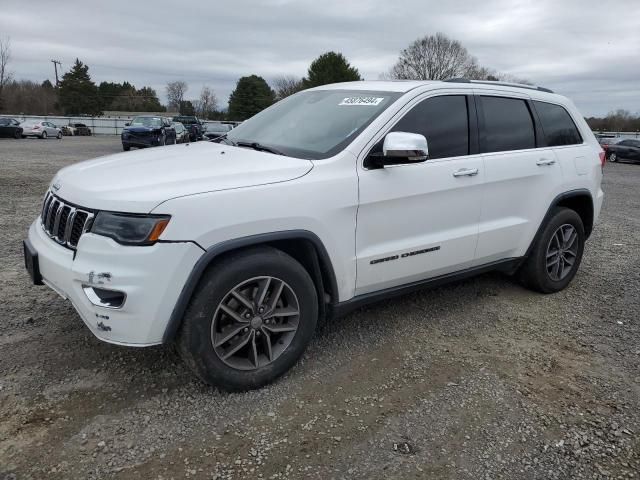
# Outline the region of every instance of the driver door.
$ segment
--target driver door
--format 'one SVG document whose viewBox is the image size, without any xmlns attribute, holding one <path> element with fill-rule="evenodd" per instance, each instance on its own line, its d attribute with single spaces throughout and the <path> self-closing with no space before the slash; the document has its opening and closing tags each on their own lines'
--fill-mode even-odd
<svg viewBox="0 0 640 480">
<path fill-rule="evenodd" d="M 477 124 L 473 97 L 464 95 L 442 95 L 416 100 L 404 110 L 403 117 L 390 129 L 382 134 L 370 152 L 376 152 L 388 131 L 400 131 L 425 135 L 429 146 L 429 159 L 421 163 L 393 165 L 382 168 L 367 168 L 365 160 L 358 169 L 360 202 L 357 216 L 356 245 L 357 267 L 356 295 L 390 288 L 466 269 L 472 265 L 478 240 L 479 221 L 481 210 L 481 190 L 484 176 L 482 159 L 477 146 Z"/>
</svg>

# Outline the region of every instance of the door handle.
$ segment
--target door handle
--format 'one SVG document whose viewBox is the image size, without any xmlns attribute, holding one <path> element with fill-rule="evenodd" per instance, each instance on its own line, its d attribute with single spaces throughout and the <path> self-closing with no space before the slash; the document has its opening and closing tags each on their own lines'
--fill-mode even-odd
<svg viewBox="0 0 640 480">
<path fill-rule="evenodd" d="M 473 169 L 461 169 L 454 172 L 453 171 L 453 176 L 455 177 L 470 176 L 474 176 L 478 174 L 479 170 L 477 168 Z"/>
<path fill-rule="evenodd" d="M 541 159 L 540 159 L 535 163 L 539 166 L 547 166 L 552 165 L 556 163 L 555 159 L 547 159 L 543 158 Z"/>
</svg>

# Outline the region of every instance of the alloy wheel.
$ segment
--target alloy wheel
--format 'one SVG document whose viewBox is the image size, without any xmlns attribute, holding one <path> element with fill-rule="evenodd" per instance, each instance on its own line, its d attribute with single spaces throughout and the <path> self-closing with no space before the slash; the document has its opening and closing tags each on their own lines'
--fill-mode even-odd
<svg viewBox="0 0 640 480">
<path fill-rule="evenodd" d="M 300 309 L 298 300 L 292 288 L 282 280 L 268 275 L 249 279 L 237 285 L 228 292 L 215 310 L 211 327 L 211 340 L 215 353 L 226 365 L 239 370 L 254 370 L 270 364 L 283 354 L 295 336 L 300 320 Z"/>
<path fill-rule="evenodd" d="M 563 224 L 553 234 L 548 245 L 546 253 L 546 266 L 547 272 L 550 278 L 555 281 L 563 280 L 570 273 L 574 266 L 577 257 L 579 244 L 578 239 L 578 233 L 574 226 L 569 224 Z"/>
<path fill-rule="evenodd" d="M 610 162 L 616 162 L 617 160 L 617 156 L 615 152 L 610 154 L 609 159 Z"/>
</svg>

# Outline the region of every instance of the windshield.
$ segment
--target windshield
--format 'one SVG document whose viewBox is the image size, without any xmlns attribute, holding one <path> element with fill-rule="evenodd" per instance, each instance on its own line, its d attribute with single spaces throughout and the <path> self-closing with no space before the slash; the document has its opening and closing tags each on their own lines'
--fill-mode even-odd
<svg viewBox="0 0 640 480">
<path fill-rule="evenodd" d="M 388 92 L 353 90 L 321 90 L 302 92 L 287 98 L 244 122 L 229 132 L 226 138 L 234 142 L 257 143 L 264 146 L 271 147 L 290 156 L 309 159 L 318 159 L 329 158 L 343 149 L 379 115 L 402 94 L 397 92 Z"/>
<path fill-rule="evenodd" d="M 177 122 L 179 122 L 183 124 L 194 124 L 198 123 L 197 119 L 194 117 L 174 117 L 173 120 Z"/>
<path fill-rule="evenodd" d="M 231 126 L 226 124 L 206 124 L 204 128 L 208 131 L 221 132 L 226 132 L 231 130 Z"/>
<path fill-rule="evenodd" d="M 162 127 L 162 121 L 160 117 L 135 117 L 131 122 L 131 126 L 157 127 Z"/>
</svg>

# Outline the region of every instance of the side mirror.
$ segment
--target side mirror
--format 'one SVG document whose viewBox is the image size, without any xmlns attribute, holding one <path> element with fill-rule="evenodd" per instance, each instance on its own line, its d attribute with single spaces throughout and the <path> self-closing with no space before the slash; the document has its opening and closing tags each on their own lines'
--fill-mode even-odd
<svg viewBox="0 0 640 480">
<path fill-rule="evenodd" d="M 382 168 L 387 165 L 425 162 L 428 158 L 428 144 L 426 139 L 423 135 L 405 132 L 391 132 L 386 135 L 383 144 L 382 153 L 378 153 L 370 154 L 365 165 L 370 168 Z"/>
<path fill-rule="evenodd" d="M 130 126 L 130 122 L 126 122 L 125 125 L 126 126 Z"/>
<path fill-rule="evenodd" d="M 405 163 L 418 162 L 422 162 L 428 160 L 428 144 L 426 139 L 423 135 L 404 132 L 392 132 L 386 135 L 383 145 L 383 156 L 392 160 L 397 163 L 404 160 Z"/>
</svg>

